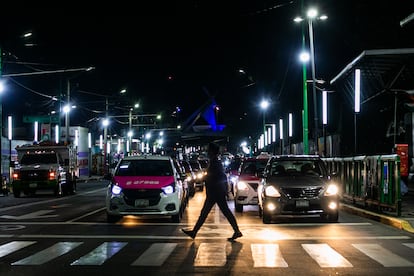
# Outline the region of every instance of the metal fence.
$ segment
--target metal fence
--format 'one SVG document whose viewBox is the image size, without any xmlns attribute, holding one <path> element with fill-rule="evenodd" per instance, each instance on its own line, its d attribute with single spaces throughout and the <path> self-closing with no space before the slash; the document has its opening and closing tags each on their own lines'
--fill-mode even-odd
<svg viewBox="0 0 414 276">
<path fill-rule="evenodd" d="M 381 212 L 385 211 L 394 213 L 398 216 L 401 216 L 401 195 L 400 162 L 400 157 L 395 154 L 389 155 L 361 156 L 340 158 L 336 157 L 323 159 L 327 165 L 330 174 L 334 176 L 341 186 L 342 200 L 374 211 Z"/>
</svg>

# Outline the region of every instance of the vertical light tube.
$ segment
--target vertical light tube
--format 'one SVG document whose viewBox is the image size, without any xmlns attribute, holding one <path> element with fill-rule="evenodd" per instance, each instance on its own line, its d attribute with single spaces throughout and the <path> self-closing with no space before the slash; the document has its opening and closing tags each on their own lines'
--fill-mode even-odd
<svg viewBox="0 0 414 276">
<path fill-rule="evenodd" d="M 88 136 L 88 148 L 91 148 L 92 147 L 91 134 L 89 131 Z"/>
<path fill-rule="evenodd" d="M 267 132 L 268 131 L 264 130 L 264 146 L 267 146 L 268 145 Z"/>
<path fill-rule="evenodd" d="M 268 139 L 268 144 L 271 144 L 272 142 L 271 138 L 272 134 L 272 128 L 270 127 L 269 126 L 267 131 L 268 135 L 268 137 L 267 141 Z"/>
<path fill-rule="evenodd" d="M 272 124 L 272 142 L 276 142 L 276 124 Z"/>
<path fill-rule="evenodd" d="M 76 147 L 78 147 L 79 141 L 79 131 L 77 130 L 75 130 L 75 139 L 74 143 Z"/>
<path fill-rule="evenodd" d="M 322 105 L 323 111 L 322 109 L 323 113 L 323 125 L 327 125 L 327 92 L 324 90 L 322 93 Z"/>
<path fill-rule="evenodd" d="M 283 140 L 283 119 L 279 119 L 279 123 L 280 135 L 280 139 Z"/>
<path fill-rule="evenodd" d="M 355 113 L 359 113 L 360 111 L 360 69 L 355 69 L 355 104 L 355 109 L 354 107 Z"/>
<path fill-rule="evenodd" d="M 101 151 L 103 148 L 103 137 L 104 136 L 100 135 L 99 140 L 99 145 Z"/>
<path fill-rule="evenodd" d="M 292 113 L 289 113 L 288 117 L 289 123 L 289 137 L 292 137 L 293 135 L 293 118 Z"/>
<path fill-rule="evenodd" d="M 12 140 L 12 116 L 8 116 L 8 139 L 11 140 Z"/>
<path fill-rule="evenodd" d="M 38 123 L 36 120 L 34 123 L 34 141 L 37 142 L 38 140 Z"/>
<path fill-rule="evenodd" d="M 57 145 L 59 142 L 59 137 L 60 139 L 59 135 L 60 137 L 59 132 L 59 125 L 56 125 L 55 128 L 55 141 Z"/>
</svg>

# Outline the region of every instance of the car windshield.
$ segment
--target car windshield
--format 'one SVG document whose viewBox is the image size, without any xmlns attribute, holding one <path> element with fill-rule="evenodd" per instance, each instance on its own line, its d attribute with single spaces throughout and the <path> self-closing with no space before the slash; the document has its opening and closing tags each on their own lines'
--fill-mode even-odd
<svg viewBox="0 0 414 276">
<path fill-rule="evenodd" d="M 43 164 L 56 164 L 57 162 L 57 157 L 55 153 L 47 153 L 45 154 L 27 154 L 23 155 L 20 161 L 21 164 L 24 165 Z"/>
<path fill-rule="evenodd" d="M 114 174 L 117 176 L 169 176 L 173 175 L 171 163 L 167 160 L 122 160 L 120 163 L 116 173 Z"/>
<path fill-rule="evenodd" d="M 271 176 L 281 177 L 292 176 L 314 176 L 318 177 L 326 174 L 325 170 L 321 161 L 313 160 L 278 160 L 271 163 L 269 172 Z"/>
<path fill-rule="evenodd" d="M 255 160 L 248 160 L 243 163 L 241 170 L 241 174 L 255 175 L 255 174 L 263 172 L 264 169 L 267 163 L 267 159 L 257 159 Z"/>
</svg>

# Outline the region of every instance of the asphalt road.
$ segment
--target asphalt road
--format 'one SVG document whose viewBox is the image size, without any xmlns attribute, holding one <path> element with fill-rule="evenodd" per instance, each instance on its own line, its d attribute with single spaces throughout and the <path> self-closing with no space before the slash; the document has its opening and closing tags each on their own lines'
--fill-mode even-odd
<svg viewBox="0 0 414 276">
<path fill-rule="evenodd" d="M 151 275 L 238 275 L 242 273 L 249 275 L 275 275 L 284 273 L 294 275 L 414 275 L 414 234 L 353 214 L 341 211 L 338 223 L 326 223 L 315 218 L 289 220 L 271 224 L 263 224 L 258 215 L 257 206 L 246 206 L 243 213 L 235 213 L 244 236 L 235 242 L 228 242 L 226 238 L 232 236 L 232 228 L 215 207 L 194 241 L 185 235 L 179 229 L 193 226 L 198 216 L 204 196 L 203 192 L 198 192 L 190 201 L 181 223 L 173 223 L 167 217 L 126 217 L 115 224 L 107 224 L 104 205 L 106 181 L 94 181 L 79 184 L 77 195 L 57 198 L 47 193 L 16 199 L 12 196 L 0 198 L 0 276 L 31 275 L 92 275 L 137 275 L 142 272 Z M 229 206 L 234 209 L 233 202 L 229 200 Z"/>
</svg>

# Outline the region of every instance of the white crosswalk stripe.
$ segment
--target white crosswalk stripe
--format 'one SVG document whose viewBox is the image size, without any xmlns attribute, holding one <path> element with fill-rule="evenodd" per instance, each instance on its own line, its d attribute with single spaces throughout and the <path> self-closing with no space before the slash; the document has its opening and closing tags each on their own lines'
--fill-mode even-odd
<svg viewBox="0 0 414 276">
<path fill-rule="evenodd" d="M 287 263 L 284 259 L 280 251 L 278 244 L 251 244 L 252 256 L 254 264 L 254 267 L 288 267 Z"/>
<path fill-rule="evenodd" d="M 71 263 L 71 265 L 100 265 L 117 253 L 128 243 L 125 242 L 104 242 L 104 243 L 86 255 Z"/>
<path fill-rule="evenodd" d="M 176 247 L 178 243 L 156 243 L 151 245 L 149 249 L 148 249 L 135 261 L 130 265 L 137 266 L 161 266 Z"/>
<path fill-rule="evenodd" d="M 84 242 L 58 242 L 52 246 L 37 253 L 28 257 L 13 263 L 11 264 L 14 265 L 40 265 L 52 260 L 67 253 L 82 244 Z"/>
<path fill-rule="evenodd" d="M 377 244 L 353 244 L 353 246 L 371 258 L 385 267 L 410 267 L 414 266 L 414 263 L 411 262 L 397 255 Z"/>
<path fill-rule="evenodd" d="M 302 244 L 302 246 L 309 255 L 322 267 L 352 267 L 353 265 L 327 244 Z"/>
<path fill-rule="evenodd" d="M 87 243 L 83 242 L 58 242 L 33 254 L 33 250 L 30 246 L 41 245 L 36 241 L 11 241 L 4 244 L 0 244 L 0 258 L 3 258 L 13 253 L 26 250 L 32 254 L 24 258 L 11 263 L 12 266 L 28 265 L 41 265 L 53 261 L 58 262 L 58 257 L 67 254 L 70 258 L 71 251 L 79 247 L 86 246 L 83 250 L 86 251 L 87 247 Z M 311 257 L 320 268 L 351 268 L 356 267 L 336 250 L 326 243 L 305 243 L 299 245 L 307 255 Z M 196 251 L 193 263 L 193 267 L 222 267 L 226 265 L 228 257 L 227 255 L 231 248 L 231 244 L 227 242 L 207 242 L 200 243 Z M 290 265 L 285 259 L 283 255 L 283 251 L 278 243 L 266 243 L 260 244 L 256 243 L 250 245 L 252 262 L 254 268 L 286 268 Z M 413 267 L 414 263 L 403 256 L 400 256 L 389 250 L 382 245 L 374 243 L 353 243 L 351 246 L 371 259 L 376 262 L 385 267 Z M 104 242 L 97 247 L 93 248 L 86 254 L 70 262 L 70 266 L 98 266 L 103 265 L 116 254 L 122 254 L 129 242 L 120 242 L 112 241 L 110 242 Z M 175 250 L 180 250 L 183 248 L 177 249 L 178 243 L 152 243 L 141 253 L 135 253 L 139 256 L 129 265 L 134 266 L 147 266 L 160 267 L 166 263 Z M 414 250 L 414 243 L 401 243 L 401 245 Z M 129 249 L 128 254 L 132 254 Z"/>
</svg>

